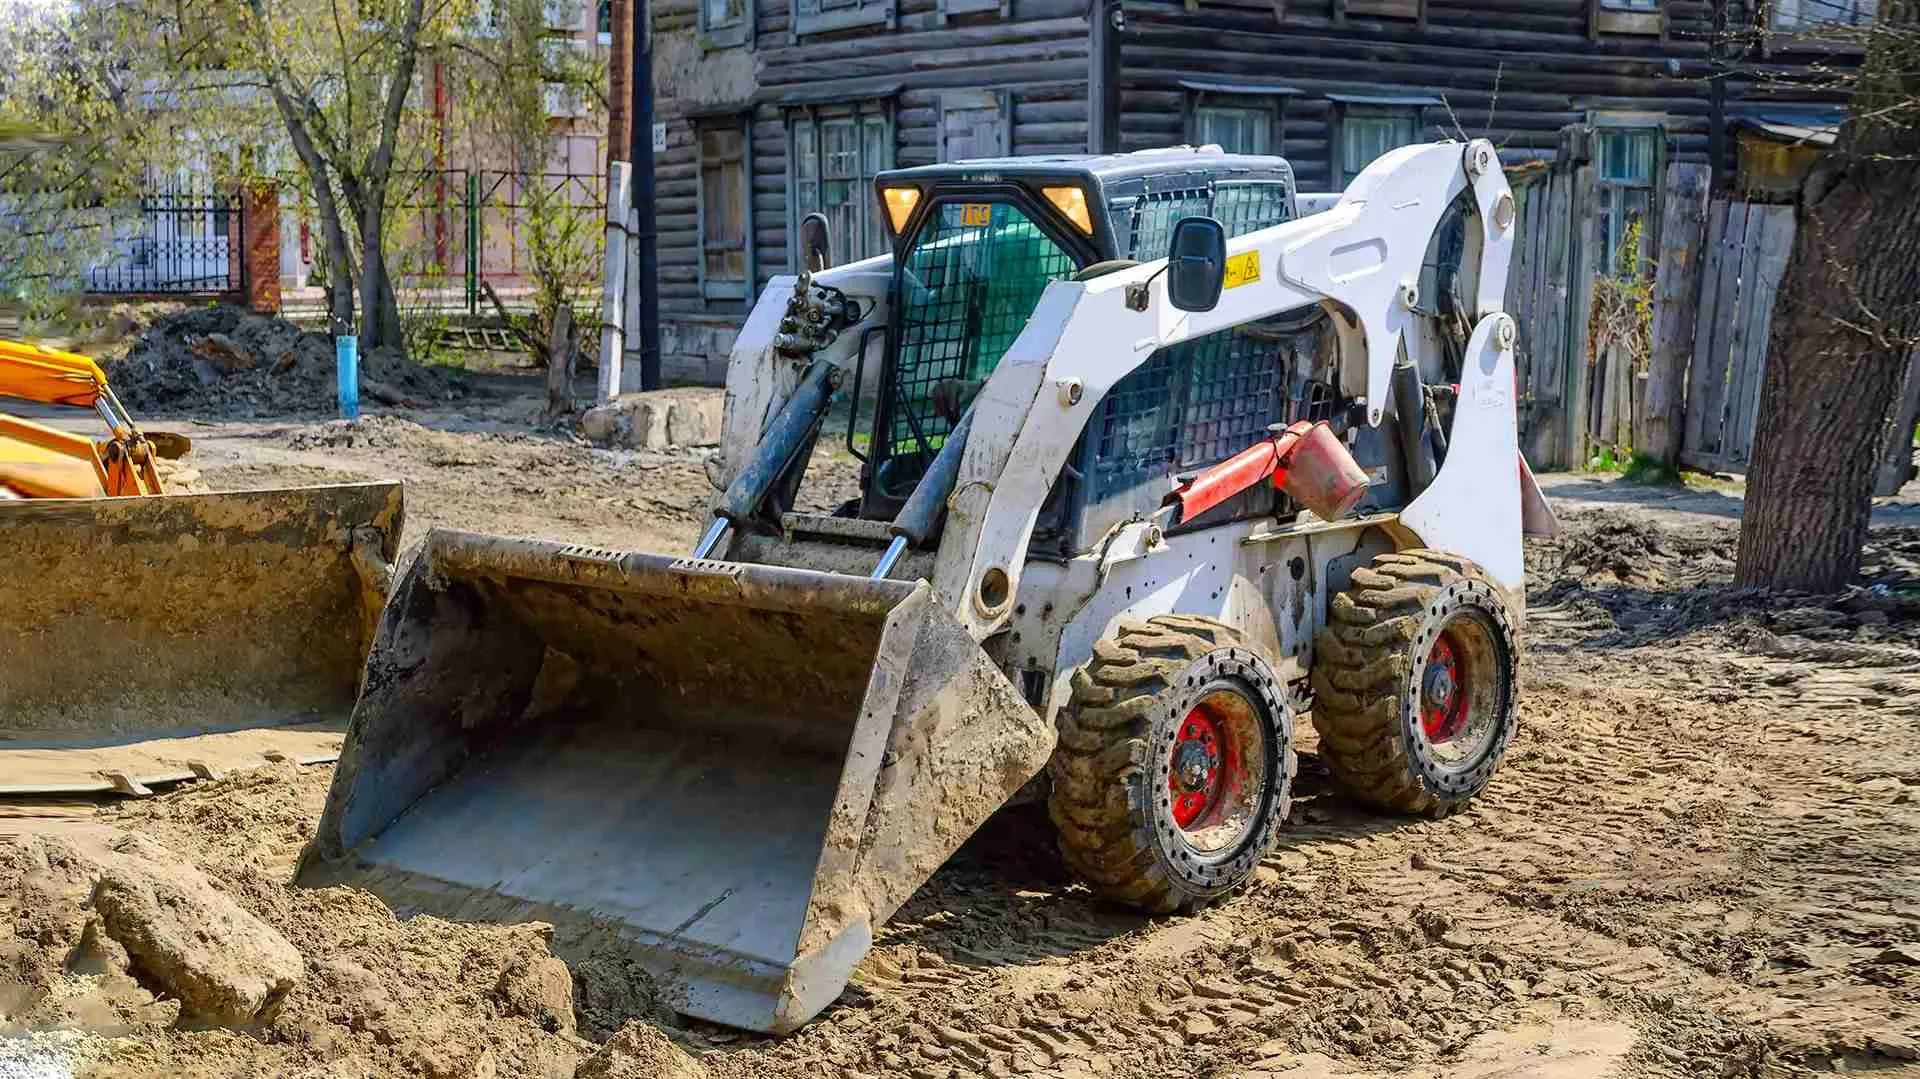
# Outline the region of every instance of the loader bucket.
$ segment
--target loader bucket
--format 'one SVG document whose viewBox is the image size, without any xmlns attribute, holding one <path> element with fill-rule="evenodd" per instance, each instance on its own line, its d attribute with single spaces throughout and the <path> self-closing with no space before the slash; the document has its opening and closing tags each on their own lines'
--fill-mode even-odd
<svg viewBox="0 0 1920 1079">
<path fill-rule="evenodd" d="M 299 880 L 307 884 L 350 883 L 373 890 L 398 909 L 466 920 L 550 922 L 562 958 L 612 953 L 636 960 L 654 977 L 657 1000 L 690 1015 L 753 1030 L 788 1032 L 837 998 L 880 924 L 997 808 L 1044 765 L 1055 735 L 951 616 L 933 602 L 929 586 L 805 570 L 661 557 L 436 530 L 396 589 L 384 615 L 319 830 L 303 857 Z"/>
<path fill-rule="evenodd" d="M 143 793 L 146 782 L 182 779 L 264 755 L 261 748 L 285 744 L 296 757 L 338 746 L 381 606 L 401 527 L 401 493 L 398 484 L 372 483 L 285 490 L 115 498 L 0 500 L 0 794 Z M 280 742 L 247 733 L 267 728 L 302 730 Z"/>
</svg>

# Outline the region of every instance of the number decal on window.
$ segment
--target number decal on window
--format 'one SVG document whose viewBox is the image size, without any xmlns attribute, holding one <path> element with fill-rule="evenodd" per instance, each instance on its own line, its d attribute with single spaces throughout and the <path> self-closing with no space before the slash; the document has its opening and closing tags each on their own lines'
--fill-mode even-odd
<svg viewBox="0 0 1920 1079">
<path fill-rule="evenodd" d="M 991 204 L 962 204 L 961 209 L 961 218 L 960 223 L 962 227 L 984 227 L 991 224 Z"/>
</svg>

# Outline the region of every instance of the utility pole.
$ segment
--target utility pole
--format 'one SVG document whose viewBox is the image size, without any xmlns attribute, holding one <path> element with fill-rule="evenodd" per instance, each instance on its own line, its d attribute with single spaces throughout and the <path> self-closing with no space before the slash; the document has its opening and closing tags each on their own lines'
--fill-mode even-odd
<svg viewBox="0 0 1920 1079">
<path fill-rule="evenodd" d="M 1708 155 L 1710 164 L 1709 198 L 1721 197 L 1731 188 L 1731 171 L 1727 167 L 1725 89 L 1726 68 L 1729 57 L 1727 6 L 1728 0 L 1712 0 L 1711 27 L 1708 49 L 1709 79 Z"/>
<path fill-rule="evenodd" d="M 632 25 L 631 6 L 634 0 L 610 0 L 610 42 L 608 96 L 608 119 L 606 151 L 603 167 L 620 160 L 629 152 L 632 140 L 628 109 L 633 56 L 631 31 Z"/>
<path fill-rule="evenodd" d="M 658 389 L 662 385 L 659 334 L 656 227 L 653 87 L 652 82 L 650 0 L 626 0 L 632 6 L 631 151 L 633 196 L 630 203 L 637 226 L 632 241 L 638 245 L 637 280 L 628 284 L 639 289 L 639 315 L 638 340 L 641 389 Z"/>
</svg>

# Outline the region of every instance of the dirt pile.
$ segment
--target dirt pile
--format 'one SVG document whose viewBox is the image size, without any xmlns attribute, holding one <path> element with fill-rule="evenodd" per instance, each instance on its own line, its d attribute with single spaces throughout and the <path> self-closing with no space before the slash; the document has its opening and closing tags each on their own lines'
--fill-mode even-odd
<svg viewBox="0 0 1920 1079">
<path fill-rule="evenodd" d="M 1526 569 L 1531 587 L 1568 581 L 1594 585 L 1623 584 L 1650 587 L 1687 584 L 1731 573 L 1737 544 L 1736 528 L 1710 524 L 1679 528 L 1631 510 L 1601 510 L 1565 514 L 1561 519 L 1561 535 L 1526 544 Z"/>
<path fill-rule="evenodd" d="M 1652 521 L 1626 509 L 1563 517 L 1564 534 L 1552 541 L 1529 545 L 1529 636 L 1535 640 L 1559 638 L 1572 642 L 1569 657 L 1583 664 L 1615 648 L 1636 657 L 1649 684 L 1683 684 L 1699 678 L 1703 654 L 1719 655 L 1736 676 L 1732 688 L 1713 690 L 1714 702 L 1775 700 L 1792 710 L 1860 711 L 1891 717 L 1920 717 L 1920 527 L 1880 527 L 1869 532 L 1859 577 L 1838 595 L 1772 594 L 1732 585 L 1737 523 Z"/>
<path fill-rule="evenodd" d="M 39 838 L 0 851 L 0 871 L 30 906 L 17 912 L 15 945 L 6 957 L 7 1014 L 26 1027 L 111 1017 L 106 1026 L 134 1025 L 177 1015 L 209 1024 L 242 1026 L 270 1019 L 302 974 L 304 962 L 284 937 L 245 911 L 201 873 L 142 836 L 116 832 L 103 839 L 96 836 Z M 40 948 L 21 946 L 24 927 Z M 162 994 L 167 1005 L 142 990 Z"/>
<path fill-rule="evenodd" d="M 334 343 L 324 334 L 307 332 L 282 319 L 223 305 L 188 309 L 161 316 L 141 330 L 124 356 L 105 363 L 106 371 L 119 397 L 138 414 L 298 415 L 333 412 L 338 406 Z M 394 349 L 378 349 L 360 356 L 362 400 L 391 406 L 426 407 L 460 399 L 467 391 L 455 373 L 407 361 Z"/>
<path fill-rule="evenodd" d="M 352 888 L 295 889 L 287 882 L 324 798 L 328 772 L 288 764 L 232 776 L 104 814 L 105 830 L 0 843 L 0 956 L 0 1032 L 30 1028 L 74 1031 L 88 1040 L 47 1050 L 93 1065 L 98 1075 L 387 1075 L 463 1079 L 491 1076 L 568 1077 L 596 1048 L 575 1033 L 575 994 L 614 999 L 607 986 L 583 986 L 548 949 L 544 925 L 464 925 L 426 917 L 399 920 L 380 900 Z"/>
</svg>

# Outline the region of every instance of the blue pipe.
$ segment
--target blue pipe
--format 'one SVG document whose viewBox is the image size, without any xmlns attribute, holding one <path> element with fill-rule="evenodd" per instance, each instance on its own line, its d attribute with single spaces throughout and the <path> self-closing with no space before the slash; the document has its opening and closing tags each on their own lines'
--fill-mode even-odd
<svg viewBox="0 0 1920 1079">
<path fill-rule="evenodd" d="M 336 362 L 339 406 L 341 418 L 355 421 L 359 416 L 359 361 L 356 335 L 347 334 L 336 336 Z"/>
</svg>

